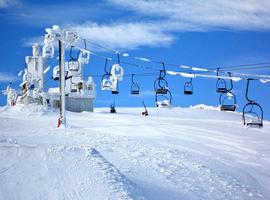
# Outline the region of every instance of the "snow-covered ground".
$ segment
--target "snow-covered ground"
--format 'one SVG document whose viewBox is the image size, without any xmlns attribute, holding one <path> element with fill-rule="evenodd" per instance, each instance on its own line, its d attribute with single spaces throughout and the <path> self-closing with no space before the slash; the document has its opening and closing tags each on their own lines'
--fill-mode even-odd
<svg viewBox="0 0 270 200">
<path fill-rule="evenodd" d="M 270 199 L 270 123 L 265 121 L 263 128 L 247 128 L 242 125 L 241 117 L 239 113 L 222 112 L 212 107 L 200 106 L 189 108 L 157 109 L 153 108 L 149 109 L 149 117 L 141 116 L 142 108 L 117 108 L 117 114 L 108 114 L 108 108 L 96 109 L 94 113 L 67 113 L 67 120 L 69 127 L 65 129 L 57 129 L 57 112 L 47 111 L 37 106 L 17 106 L 10 109 L 0 108 L 0 199 L 93 199 L 97 200 L 112 199 L 133 199 L 168 200 L 172 199 L 191 200 L 207 200 L 216 199 L 221 200 L 244 199 Z"/>
</svg>

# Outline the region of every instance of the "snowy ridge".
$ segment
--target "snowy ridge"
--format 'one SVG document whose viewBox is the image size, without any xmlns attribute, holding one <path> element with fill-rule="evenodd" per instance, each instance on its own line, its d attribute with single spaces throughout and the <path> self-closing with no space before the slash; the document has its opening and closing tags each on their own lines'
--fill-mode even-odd
<svg viewBox="0 0 270 200">
<path fill-rule="evenodd" d="M 220 110 L 219 106 L 215 107 L 214 106 L 210 106 L 203 104 L 197 104 L 199 105 L 191 106 L 189 107 L 192 109 L 196 109 L 211 110 Z"/>
</svg>

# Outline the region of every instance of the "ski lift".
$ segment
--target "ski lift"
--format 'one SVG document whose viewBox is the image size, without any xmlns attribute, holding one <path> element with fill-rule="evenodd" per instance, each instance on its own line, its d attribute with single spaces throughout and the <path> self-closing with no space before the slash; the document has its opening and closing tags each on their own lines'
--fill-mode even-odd
<svg viewBox="0 0 270 200">
<path fill-rule="evenodd" d="M 231 78 L 231 74 L 229 71 L 228 74 L 230 78 L 230 88 L 226 89 L 226 92 L 221 93 L 219 98 L 220 108 L 221 111 L 235 111 L 236 109 L 236 98 L 233 92 L 231 92 L 233 88 L 233 83 Z"/>
<path fill-rule="evenodd" d="M 172 97 L 171 93 L 168 88 L 168 83 L 165 78 L 166 74 L 165 66 L 164 62 L 162 62 L 163 68 L 164 69 L 160 70 L 159 77 L 155 80 L 154 85 L 155 93 L 155 98 L 156 106 L 159 107 L 170 107 L 171 103 Z"/>
<path fill-rule="evenodd" d="M 104 69 L 105 73 L 102 77 L 101 85 L 102 83 L 101 88 L 103 90 L 111 90 L 111 87 L 112 89 L 114 79 L 112 78 L 110 73 L 108 72 L 106 68 L 108 63 L 108 58 L 106 58 Z"/>
<path fill-rule="evenodd" d="M 228 92 L 222 93 L 221 94 L 219 98 L 220 106 L 221 104 L 220 109 L 222 111 L 235 111 L 236 109 L 236 99 L 235 94 L 230 91 L 226 91 Z"/>
<path fill-rule="evenodd" d="M 52 79 L 55 80 L 59 80 L 59 66 L 55 66 L 53 70 L 53 75 Z"/>
<path fill-rule="evenodd" d="M 248 95 L 249 85 L 250 80 L 255 80 L 250 78 L 249 78 L 247 79 L 246 94 L 246 98 L 248 102 L 244 107 L 243 110 L 242 114 L 242 118 L 244 125 L 251 126 L 255 126 L 262 127 L 263 125 L 263 110 L 262 108 L 258 103 L 253 100 L 249 99 Z"/>
<path fill-rule="evenodd" d="M 85 46 L 84 50 L 80 50 L 78 58 L 78 61 L 83 64 L 88 64 L 89 62 L 90 57 L 90 53 L 87 49 L 86 51 L 86 41 L 84 38 L 84 48 Z"/>
<path fill-rule="evenodd" d="M 134 82 L 134 74 L 132 74 L 132 79 L 131 90 L 131 94 L 138 95 L 139 93 L 140 88 L 137 82 Z"/>
<path fill-rule="evenodd" d="M 164 63 L 162 63 L 163 65 L 163 70 L 160 70 L 160 73 L 158 78 L 156 79 L 154 83 L 154 87 L 156 94 L 161 94 L 163 95 L 167 94 L 168 90 L 168 82 L 165 80 L 166 72 Z"/>
<path fill-rule="evenodd" d="M 104 74 L 102 77 L 102 84 L 101 89 L 104 90 L 111 90 L 112 84 L 113 84 L 109 74 Z"/>
<path fill-rule="evenodd" d="M 124 71 L 122 67 L 118 64 L 114 64 L 111 68 L 111 75 L 116 79 L 119 81 L 121 81 L 123 79 L 123 75 Z"/>
<path fill-rule="evenodd" d="M 224 79 L 220 78 L 218 78 L 217 82 L 216 83 L 216 91 L 219 93 L 223 93 L 227 91 L 227 87 L 226 82 Z M 217 77 L 219 77 L 219 72 L 219 68 L 217 68 L 216 74 L 217 72 Z"/>
<path fill-rule="evenodd" d="M 148 111 L 145 105 L 144 101 L 142 102 L 145 110 L 146 111 L 142 112 L 142 115 L 146 116 L 150 115 L 148 113 Z"/>
<path fill-rule="evenodd" d="M 115 101 L 113 104 L 110 104 L 110 113 L 116 113 L 115 105 Z"/>
<path fill-rule="evenodd" d="M 192 76 L 190 80 L 191 81 L 186 82 L 184 85 L 184 94 L 187 95 L 192 95 L 193 93 Z"/>
<path fill-rule="evenodd" d="M 171 106 L 171 102 L 172 96 L 169 90 L 168 92 L 169 96 L 167 95 L 159 95 L 157 93 L 155 97 L 156 107 L 169 107 Z"/>
<path fill-rule="evenodd" d="M 42 57 L 47 58 L 53 58 L 54 54 L 54 47 L 51 45 L 47 45 L 47 44 L 43 46 L 42 53 Z"/>
<path fill-rule="evenodd" d="M 116 80 L 121 81 L 123 79 L 124 71 L 123 67 L 121 67 L 120 62 L 120 55 L 121 54 L 117 53 L 117 57 L 118 63 L 113 65 L 111 68 L 110 73 L 111 71 L 111 74 Z"/>
<path fill-rule="evenodd" d="M 71 45 L 70 54 L 70 58 L 68 62 L 68 70 L 71 71 L 77 71 L 75 72 L 79 71 L 79 63 L 77 59 L 72 56 L 73 45 L 72 47 Z"/>
</svg>

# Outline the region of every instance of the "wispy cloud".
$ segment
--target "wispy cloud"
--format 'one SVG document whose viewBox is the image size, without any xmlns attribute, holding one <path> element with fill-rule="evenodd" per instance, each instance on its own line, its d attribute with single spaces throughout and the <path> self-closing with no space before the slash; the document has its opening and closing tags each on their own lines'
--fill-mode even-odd
<svg viewBox="0 0 270 200">
<path fill-rule="evenodd" d="M 111 48 L 126 49 L 133 49 L 142 46 L 162 46 L 167 45 L 172 42 L 174 38 L 171 34 L 167 33 L 154 24 L 143 22 L 145 23 L 125 23 L 105 24 L 89 23 L 82 25 L 73 25 L 66 28 L 79 32 L 81 37 L 88 39 L 107 46 Z"/>
<path fill-rule="evenodd" d="M 259 30 L 270 29 L 270 1 L 266 0 L 262 0 L 258 1 L 254 0 L 248 0 L 244 1 L 240 0 L 228 0 L 224 1 L 208 0 L 201 1 L 195 0 L 169 0 L 165 1 L 157 0 L 108 0 L 110 3 L 123 8 L 133 10 L 146 16 L 154 17 L 162 19 L 167 19 L 169 23 L 180 21 L 191 25 L 191 27 L 197 27 L 198 29 L 213 28 L 223 28 L 239 30 Z M 179 27 L 175 26 L 176 30 Z"/>
<path fill-rule="evenodd" d="M 20 4 L 20 1 L 18 0 L 0 0 L 0 9 L 3 8 L 7 8 Z"/>
<path fill-rule="evenodd" d="M 69 23 L 82 23 L 90 20 L 109 19 L 115 14 L 116 10 L 106 9 L 106 6 L 99 2 L 96 2 L 94 6 L 92 2 L 86 1 L 58 3 L 58 2 L 45 3 L 41 1 L 37 3 L 31 3 L 25 1 L 25 2 L 18 4 L 21 5 L 0 15 L 5 19 L 14 23 L 24 24 L 26 26 L 42 27 L 49 26 L 56 24 L 62 25 Z M 6 5 L 12 4 L 13 0 L 4 0 L 4 2 L 11 2 Z M 14 0 L 16 2 L 19 2 L 19 0 Z"/>
<path fill-rule="evenodd" d="M 0 82 L 13 82 L 19 80 L 19 77 L 15 75 L 5 72 L 0 72 Z"/>
<path fill-rule="evenodd" d="M 101 1 L 94 6 L 90 6 L 88 1 L 82 3 L 52 4 L 48 5 L 42 4 L 35 5 L 27 3 L 14 13 L 9 13 L 8 17 L 28 25 L 38 25 L 42 27 L 50 26 L 53 24 L 58 24 L 66 28 L 78 31 L 81 37 L 114 49 L 134 49 L 146 46 L 156 47 L 170 45 L 175 39 L 175 34 L 180 32 L 221 30 L 250 30 L 255 31 L 270 30 L 270 1 L 266 0 L 257 1 L 255 0 L 248 0 L 244 1 L 238 0 L 229 0 L 225 1 L 207 0 L 203 1 L 195 0 L 169 0 L 165 1 L 159 0 L 104 0 L 108 3 Z M 24 40 L 24 44 L 30 45 L 40 41 L 39 37 Z M 114 16 L 114 12 L 122 14 Z M 118 17 L 128 14 L 128 17 Z M 134 21 L 134 17 L 138 17 L 138 20 Z M 113 23 L 110 19 L 114 19 Z M 117 9 L 112 8 L 117 6 Z"/>
</svg>

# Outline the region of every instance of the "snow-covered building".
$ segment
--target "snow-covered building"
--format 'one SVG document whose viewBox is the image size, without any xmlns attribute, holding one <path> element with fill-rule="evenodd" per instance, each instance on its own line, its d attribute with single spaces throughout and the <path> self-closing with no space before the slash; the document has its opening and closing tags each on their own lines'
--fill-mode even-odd
<svg viewBox="0 0 270 200">
<path fill-rule="evenodd" d="M 94 82 L 93 77 L 89 76 L 87 81 L 83 79 L 83 68 L 85 63 L 80 59 L 71 59 L 67 62 L 65 62 L 65 69 L 66 79 L 65 83 L 66 103 L 66 110 L 76 112 L 89 111 L 93 111 L 93 102 L 96 96 L 96 86 Z M 55 88 L 49 88 L 48 92 L 48 96 L 53 107 L 59 107 L 59 87 Z M 59 66 L 55 66 L 53 70 L 53 80 L 59 80 Z"/>
<path fill-rule="evenodd" d="M 7 97 L 7 105 L 12 106 L 18 103 L 25 104 L 25 105 L 33 103 L 49 106 L 56 108 L 60 108 L 60 92 L 59 87 L 53 88 L 49 88 L 47 93 L 44 89 L 45 89 L 44 75 L 48 72 L 50 68 L 47 63 L 49 59 L 54 57 L 54 46 L 46 41 L 50 39 L 46 34 L 44 41 L 44 45 L 42 49 L 40 45 L 33 45 L 33 56 L 25 56 L 25 69 L 19 74 L 23 74 L 22 79 L 22 83 L 20 84 L 21 90 L 19 92 L 11 88 L 10 84 L 4 92 Z M 79 50 L 78 58 L 70 58 L 65 64 L 65 82 L 66 110 L 76 112 L 89 111 L 93 111 L 93 102 L 96 96 L 95 84 L 93 78 L 90 76 L 84 81 L 83 71 L 84 65 L 89 63 L 90 52 L 83 50 Z M 59 65 L 53 68 L 53 80 L 59 80 Z"/>
</svg>

